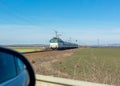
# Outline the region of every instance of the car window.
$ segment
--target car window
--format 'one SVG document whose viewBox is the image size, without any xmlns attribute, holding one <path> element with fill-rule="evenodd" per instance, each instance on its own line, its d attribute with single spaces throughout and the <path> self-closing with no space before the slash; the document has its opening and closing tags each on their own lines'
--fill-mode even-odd
<svg viewBox="0 0 120 86">
<path fill-rule="evenodd" d="M 15 64 L 15 60 L 14 56 L 1 52 L 0 53 L 0 83 L 1 83 L 10 79 L 16 76 L 16 69 Z"/>
</svg>

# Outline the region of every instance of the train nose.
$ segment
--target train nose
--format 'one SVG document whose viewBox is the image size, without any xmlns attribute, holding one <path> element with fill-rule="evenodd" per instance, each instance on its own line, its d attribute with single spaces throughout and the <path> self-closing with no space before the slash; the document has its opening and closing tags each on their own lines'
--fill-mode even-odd
<svg viewBox="0 0 120 86">
<path fill-rule="evenodd" d="M 54 46 L 50 46 L 53 48 L 57 48 L 57 45 L 52 45 Z"/>
<path fill-rule="evenodd" d="M 49 46 L 52 48 L 57 48 L 59 46 L 57 44 L 53 43 Z"/>
</svg>

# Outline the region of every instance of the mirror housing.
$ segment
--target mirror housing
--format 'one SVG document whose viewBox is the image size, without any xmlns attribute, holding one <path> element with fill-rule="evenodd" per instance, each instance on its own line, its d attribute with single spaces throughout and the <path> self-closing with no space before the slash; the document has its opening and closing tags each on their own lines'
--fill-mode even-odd
<svg viewBox="0 0 120 86">
<path fill-rule="evenodd" d="M 35 74 L 31 65 L 27 59 L 21 54 L 13 50 L 1 47 L 0 48 L 0 52 L 1 52 L 11 55 L 15 56 L 15 57 L 20 59 L 23 63 L 24 64 L 29 76 L 29 85 L 27 86 L 35 86 Z"/>
</svg>

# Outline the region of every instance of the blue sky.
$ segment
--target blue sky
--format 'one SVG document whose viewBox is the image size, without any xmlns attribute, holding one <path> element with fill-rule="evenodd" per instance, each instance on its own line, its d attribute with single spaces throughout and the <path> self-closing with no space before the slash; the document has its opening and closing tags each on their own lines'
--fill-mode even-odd
<svg viewBox="0 0 120 86">
<path fill-rule="evenodd" d="M 111 44 L 120 43 L 120 0 L 0 0 L 0 45 L 3 44 L 48 44 L 50 39 L 54 36 L 54 30 L 56 30 L 61 34 L 61 38 L 66 41 L 70 39 L 70 37 L 72 42 L 75 42 L 75 40 L 78 40 L 78 43 L 82 45 L 93 45 L 98 43 L 98 38 L 100 44 Z"/>
</svg>

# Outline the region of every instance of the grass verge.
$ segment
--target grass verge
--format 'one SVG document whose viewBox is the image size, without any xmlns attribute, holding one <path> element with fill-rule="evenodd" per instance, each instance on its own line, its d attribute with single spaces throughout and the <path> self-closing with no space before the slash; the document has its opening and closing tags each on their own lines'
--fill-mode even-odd
<svg viewBox="0 0 120 86">
<path fill-rule="evenodd" d="M 71 56 L 70 57 L 60 61 L 54 63 L 53 66 L 56 69 L 60 71 L 69 75 L 69 78 L 81 80 L 83 80 L 95 82 L 109 84 L 114 84 L 119 86 L 120 84 L 120 48 L 84 48 L 86 49 L 81 49 L 79 50 Z M 62 77 L 64 77 L 63 75 Z"/>
</svg>

